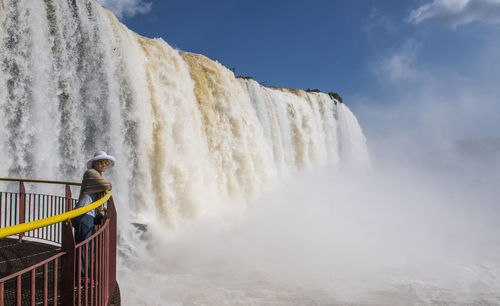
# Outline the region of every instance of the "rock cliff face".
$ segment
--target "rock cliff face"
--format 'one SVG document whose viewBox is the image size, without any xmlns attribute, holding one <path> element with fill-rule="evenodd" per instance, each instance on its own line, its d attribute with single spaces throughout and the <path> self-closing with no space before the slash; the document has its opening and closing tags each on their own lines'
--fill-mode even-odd
<svg viewBox="0 0 500 306">
<path fill-rule="evenodd" d="M 118 164 L 109 174 L 114 184 L 115 196 L 122 205 L 120 220 L 158 218 L 174 224 L 227 202 L 244 201 L 258 196 L 276 180 L 317 165 L 368 162 L 365 139 L 354 116 L 344 104 L 336 103 L 328 94 L 263 87 L 253 80 L 236 78 L 229 69 L 203 56 L 173 49 L 164 40 L 144 38 L 127 29 L 113 14 L 93 1 L 62 1 L 2 0 L 0 8 L 0 119 L 1 173 L 12 176 L 79 180 L 86 160 L 97 150 L 104 150 L 118 158 Z"/>
</svg>

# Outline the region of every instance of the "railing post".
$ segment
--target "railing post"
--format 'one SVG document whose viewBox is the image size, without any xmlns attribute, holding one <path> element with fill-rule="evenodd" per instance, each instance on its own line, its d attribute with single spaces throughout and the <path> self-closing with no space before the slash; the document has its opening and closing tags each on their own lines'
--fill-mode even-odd
<svg viewBox="0 0 500 306">
<path fill-rule="evenodd" d="M 63 272 L 61 274 L 61 284 L 60 288 L 61 296 L 61 305 L 75 305 L 74 286 L 75 288 L 75 242 L 73 234 L 71 222 L 69 220 L 66 222 L 62 222 L 62 244 L 61 248 L 66 254 L 61 257 L 61 268 Z"/>
<path fill-rule="evenodd" d="M 19 221 L 18 225 L 19 224 L 25 223 L 25 215 L 26 201 L 25 188 L 24 184 L 21 180 L 20 182 L 19 189 Z M 19 236 L 19 242 L 23 242 L 22 241 L 24 234 L 25 233 L 20 233 Z"/>
<path fill-rule="evenodd" d="M 66 184 L 66 196 L 65 194 L 66 200 L 66 211 L 64 212 L 68 212 L 72 210 L 72 203 L 71 199 L 72 195 L 70 185 Z"/>
<path fill-rule="evenodd" d="M 116 277 L 116 260 L 117 238 L 117 215 L 114 203 L 113 197 L 110 197 L 108 201 L 107 216 L 110 221 L 109 228 L 109 237 L 108 242 L 109 254 L 108 271 L 108 275 L 109 285 L 107 295 L 108 295 L 108 299 L 112 297 L 115 291 L 115 287 L 117 286 Z"/>
</svg>

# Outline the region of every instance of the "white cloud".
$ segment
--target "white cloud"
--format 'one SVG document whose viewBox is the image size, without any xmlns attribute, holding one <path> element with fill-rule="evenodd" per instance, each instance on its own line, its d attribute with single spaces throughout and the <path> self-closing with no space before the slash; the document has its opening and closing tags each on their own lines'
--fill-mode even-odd
<svg viewBox="0 0 500 306">
<path fill-rule="evenodd" d="M 371 144 L 381 142 L 380 148 L 385 146 L 390 150 L 391 146 L 382 141 L 403 139 L 418 144 L 430 141 L 476 139 L 500 139 L 500 88 L 497 83 L 500 76 L 500 42 L 489 37 L 480 37 L 476 44 L 475 53 L 467 57 L 468 64 L 466 69 L 452 65 L 437 65 L 426 61 L 425 56 L 419 56 L 420 42 L 411 40 L 407 41 L 404 46 L 386 53 L 386 57 L 376 62 L 373 68 L 380 86 L 374 94 L 361 94 L 347 99 L 355 102 L 353 110 L 361 124 Z"/>
<path fill-rule="evenodd" d="M 455 28 L 460 25 L 476 21 L 494 24 L 500 23 L 500 0 L 434 0 L 433 2 L 421 6 L 411 12 L 407 21 L 414 24 L 417 24 L 428 19 L 434 18 L 452 28 Z"/>
<path fill-rule="evenodd" d="M 415 66 L 417 52 L 419 49 L 419 44 L 414 40 L 410 39 L 405 42 L 401 48 L 389 54 L 376 62 L 375 61 L 374 67 L 375 73 L 384 79 L 386 79 L 392 82 L 410 80 L 414 80 L 418 75 Z"/>
<path fill-rule="evenodd" d="M 138 14 L 143 14 L 147 13 L 151 10 L 152 4 L 151 2 L 146 2 L 142 0 L 97 0 L 101 5 L 109 9 L 120 19 L 124 17 L 130 17 L 134 16 Z"/>
<path fill-rule="evenodd" d="M 384 14 L 377 9 L 372 7 L 370 14 L 367 19 L 362 29 L 367 35 L 371 36 L 375 33 L 380 33 L 378 32 L 387 33 L 394 33 L 398 31 L 396 26 L 388 15 Z"/>
</svg>

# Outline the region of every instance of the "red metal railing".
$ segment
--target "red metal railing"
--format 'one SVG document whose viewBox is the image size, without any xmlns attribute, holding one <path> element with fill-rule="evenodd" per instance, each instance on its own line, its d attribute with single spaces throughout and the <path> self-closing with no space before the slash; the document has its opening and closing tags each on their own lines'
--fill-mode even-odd
<svg viewBox="0 0 500 306">
<path fill-rule="evenodd" d="M 23 193 L 0 192 L 0 200 L 1 228 L 5 227 L 37 220 L 64 213 L 68 211 L 67 204 L 69 202 L 72 208 L 77 200 L 60 196 L 48 195 L 43 194 Z M 20 242 L 24 237 L 28 237 L 40 240 L 43 240 L 61 244 L 61 231 L 62 227 L 60 223 L 51 225 L 18 235 Z"/>
<path fill-rule="evenodd" d="M 103 222 L 97 226 L 97 232 L 87 240 L 75 245 L 72 227 L 70 222 L 62 222 L 21 234 L 15 237 L 21 244 L 25 240 L 32 240 L 56 247 L 56 254 L 50 257 L 0 279 L 0 306 L 7 305 L 74 305 L 108 305 L 111 297 L 117 288 L 116 277 L 116 224 L 117 218 L 112 196 L 107 202 L 107 215 Z M 0 218 L 1 228 L 9 226 L 41 219 L 69 211 L 77 201 L 71 198 L 71 185 L 81 185 L 77 183 L 31 180 L 0 179 L 19 182 L 19 192 L 0 192 Z M 65 197 L 25 192 L 24 182 L 37 183 L 66 184 L 66 193 Z"/>
<path fill-rule="evenodd" d="M 51 300 L 54 305 L 58 305 L 58 297 L 60 293 L 58 289 L 59 278 L 59 272 L 58 268 L 60 264 L 61 258 L 66 253 L 60 252 L 55 255 L 47 259 L 22 270 L 0 279 L 0 305 L 14 305 L 35 305 L 40 304 L 43 300 L 43 305 L 47 305 Z M 5 296 L 6 290 L 12 296 Z M 49 276 L 49 269 L 51 272 Z M 51 286 L 48 284 L 54 284 Z"/>
</svg>

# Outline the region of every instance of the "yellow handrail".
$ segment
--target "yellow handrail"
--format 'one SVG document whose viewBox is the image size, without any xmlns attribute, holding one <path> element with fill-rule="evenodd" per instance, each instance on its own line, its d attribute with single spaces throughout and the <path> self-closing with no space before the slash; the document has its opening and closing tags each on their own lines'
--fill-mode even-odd
<svg viewBox="0 0 500 306">
<path fill-rule="evenodd" d="M 86 206 L 65 213 L 50 217 L 38 220 L 20 224 L 0 229 L 0 238 L 4 238 L 9 236 L 18 234 L 54 224 L 60 222 L 65 221 L 86 213 L 102 205 L 109 199 L 111 195 L 109 191 L 106 191 L 104 197 Z"/>
</svg>

